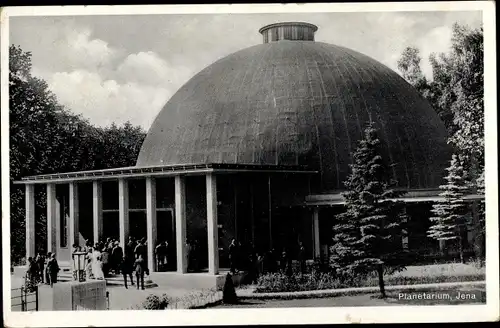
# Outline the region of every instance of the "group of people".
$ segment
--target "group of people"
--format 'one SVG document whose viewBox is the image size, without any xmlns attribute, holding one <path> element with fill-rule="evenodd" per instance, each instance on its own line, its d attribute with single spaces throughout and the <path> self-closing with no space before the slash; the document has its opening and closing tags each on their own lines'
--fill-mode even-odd
<svg viewBox="0 0 500 328">
<path fill-rule="evenodd" d="M 123 274 L 125 288 L 128 288 L 127 276 L 130 280 L 131 285 L 134 285 L 133 273 L 135 273 L 137 285 L 137 289 L 141 288 L 144 289 L 144 274 L 150 275 L 147 266 L 147 242 L 145 238 L 136 241 L 133 237 L 129 237 L 129 239 L 125 246 L 125 250 L 122 249 L 119 241 L 112 238 L 108 238 L 104 241 L 96 242 L 93 247 L 88 240 L 84 248 L 77 245 L 73 245 L 73 257 L 77 253 L 84 253 L 85 259 L 85 268 L 81 269 L 85 271 L 85 279 L 88 280 L 94 279 L 103 280 L 111 274 Z M 75 259 L 73 262 L 73 273 L 76 280 L 77 269 Z"/>
<path fill-rule="evenodd" d="M 57 276 L 60 269 L 55 254 L 50 252 L 45 256 L 38 252 L 37 256 L 33 260 L 32 256 L 28 258 L 28 267 L 26 277 L 29 282 L 36 284 L 40 284 L 44 283 L 53 287 L 53 284 L 57 282 Z"/>
<path fill-rule="evenodd" d="M 250 281 L 255 282 L 260 275 L 265 272 L 275 273 L 276 272 L 281 272 L 288 275 L 293 275 L 293 259 L 297 260 L 299 264 L 300 272 L 305 274 L 306 268 L 306 258 L 305 247 L 301 241 L 294 247 L 283 247 L 281 255 L 273 248 L 267 252 L 257 252 L 251 243 L 247 247 L 243 247 L 236 239 L 232 239 L 229 248 L 229 252 L 230 272 L 234 274 L 241 270 L 247 270 Z"/>
<path fill-rule="evenodd" d="M 247 277 L 251 282 L 255 282 L 262 272 L 262 266 L 263 258 L 255 249 L 252 243 L 244 246 L 240 242 L 233 238 L 228 248 L 229 261 L 230 267 L 230 272 L 233 274 L 243 270 L 247 271 L 248 274 Z"/>
</svg>

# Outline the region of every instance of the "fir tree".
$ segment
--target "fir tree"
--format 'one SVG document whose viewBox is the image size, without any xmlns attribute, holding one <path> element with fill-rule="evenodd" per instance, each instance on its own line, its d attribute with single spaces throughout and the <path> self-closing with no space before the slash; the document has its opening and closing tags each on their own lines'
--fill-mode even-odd
<svg viewBox="0 0 500 328">
<path fill-rule="evenodd" d="M 458 242 L 461 263 L 464 263 L 462 231 L 466 228 L 467 222 L 466 216 L 468 212 L 468 207 L 463 198 L 468 189 L 465 171 L 459 158 L 456 154 L 453 154 L 450 165 L 446 170 L 449 172 L 445 178 L 446 184 L 439 186 L 443 191 L 440 195 L 443 199 L 433 205 L 432 211 L 436 216 L 429 218 L 433 224 L 428 231 L 428 236 L 437 240 L 457 240 Z"/>
<path fill-rule="evenodd" d="M 345 184 L 347 191 L 342 194 L 345 201 L 346 211 L 337 217 L 337 223 L 333 228 L 334 234 L 330 260 L 331 265 L 341 277 L 355 277 L 364 276 L 375 271 L 378 273 L 381 296 L 386 298 L 383 276 L 385 272 L 404 268 L 404 264 L 401 260 L 402 248 L 402 224 L 405 220 L 402 203 L 394 200 L 405 193 L 391 188 L 396 184 L 390 178 L 390 170 L 381 155 L 380 144 L 375 126 L 371 122 L 365 130 L 365 134 L 353 156 L 353 162 L 350 166 L 352 171 Z"/>
</svg>

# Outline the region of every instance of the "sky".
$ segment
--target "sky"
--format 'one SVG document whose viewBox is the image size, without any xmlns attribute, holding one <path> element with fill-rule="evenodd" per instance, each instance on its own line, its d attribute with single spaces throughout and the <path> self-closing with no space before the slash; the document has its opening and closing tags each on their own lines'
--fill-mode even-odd
<svg viewBox="0 0 500 328">
<path fill-rule="evenodd" d="M 452 25 L 456 22 L 478 28 L 482 23 L 481 11 L 455 12 L 436 12 L 311 13 L 267 14 L 218 14 L 78 16 L 10 17 L 10 43 L 20 45 L 23 50 L 32 52 L 33 75 L 45 79 L 61 104 L 74 113 L 80 114 L 95 125 L 106 126 L 114 122 L 120 124 L 129 121 L 148 130 L 154 119 L 169 98 L 186 82 L 199 71 L 220 58 L 247 47 L 262 43 L 262 37 L 257 30 L 265 25 L 282 21 L 303 21 L 318 25 L 315 40 L 347 47 L 365 54 L 396 70 L 398 58 L 405 47 L 414 46 L 420 49 L 424 73 L 431 78 L 431 70 L 427 58 L 433 52 L 447 52 L 450 46 Z"/>
</svg>

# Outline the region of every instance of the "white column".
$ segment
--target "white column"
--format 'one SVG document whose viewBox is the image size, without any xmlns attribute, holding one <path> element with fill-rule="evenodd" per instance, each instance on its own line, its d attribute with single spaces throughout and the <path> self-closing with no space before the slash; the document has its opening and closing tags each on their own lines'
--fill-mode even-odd
<svg viewBox="0 0 500 328">
<path fill-rule="evenodd" d="M 129 235 L 129 230 L 130 226 L 129 221 L 129 199 L 128 180 L 121 178 L 118 180 L 119 198 L 119 225 L 120 245 L 124 251 Z"/>
<path fill-rule="evenodd" d="M 217 211 L 217 195 L 216 176 L 209 172 L 206 176 L 207 219 L 208 247 L 208 251 L 209 273 L 214 275 L 218 274 L 219 267 L 218 244 L 218 234 Z"/>
<path fill-rule="evenodd" d="M 47 251 L 55 254 L 57 245 L 56 240 L 56 209 L 57 211 L 56 202 L 56 185 L 50 182 L 47 186 Z"/>
<path fill-rule="evenodd" d="M 78 187 L 77 183 L 73 181 L 69 185 L 69 244 L 70 250 L 74 243 L 75 244 L 79 245 L 79 212 L 78 191 Z"/>
<path fill-rule="evenodd" d="M 179 273 L 187 273 L 186 243 L 186 224 L 185 201 L 185 181 L 183 176 L 175 176 L 175 211 L 176 233 L 177 271 Z"/>
<path fill-rule="evenodd" d="M 319 259 L 321 255 L 321 249 L 319 231 L 319 209 L 318 207 L 314 207 L 313 212 L 313 221 L 314 241 L 314 254 L 315 258 Z"/>
<path fill-rule="evenodd" d="M 157 243 L 157 228 L 156 205 L 156 180 L 151 177 L 146 177 L 146 208 L 147 230 L 147 249 L 148 267 L 152 272 L 156 272 L 155 261 L 154 249 Z"/>
<path fill-rule="evenodd" d="M 93 181 L 93 240 L 94 244 L 102 239 L 103 229 L 103 208 L 102 181 Z"/>
<path fill-rule="evenodd" d="M 35 192 L 33 184 L 26 184 L 25 189 L 25 202 L 26 220 L 25 224 L 26 232 L 26 265 L 28 257 L 33 257 L 36 255 L 35 252 L 35 197 L 34 192 Z"/>
</svg>

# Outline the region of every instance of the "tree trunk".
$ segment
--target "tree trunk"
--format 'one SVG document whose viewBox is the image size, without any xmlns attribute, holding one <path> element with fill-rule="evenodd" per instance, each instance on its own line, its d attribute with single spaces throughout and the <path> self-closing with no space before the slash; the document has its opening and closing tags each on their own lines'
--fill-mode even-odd
<svg viewBox="0 0 500 328">
<path fill-rule="evenodd" d="M 485 251 L 483 241 L 482 227 L 480 215 L 478 205 L 479 205 L 477 200 L 473 200 L 472 205 L 472 228 L 473 226 L 472 235 L 473 233 L 474 253 L 477 258 L 483 258 Z M 473 153 L 472 158 L 471 178 L 472 186 L 472 191 L 475 196 L 478 192 L 476 184 L 480 169 L 477 157 Z"/>
<path fill-rule="evenodd" d="M 383 276 L 383 266 L 381 265 L 379 265 L 377 269 L 379 281 L 379 286 L 382 298 L 386 298 L 387 297 L 385 291 L 384 281 Z"/>
<path fill-rule="evenodd" d="M 465 264 L 464 253 L 464 249 L 463 244 L 464 244 L 462 235 L 460 235 L 459 240 L 459 248 L 460 262 L 464 264 Z"/>
<path fill-rule="evenodd" d="M 472 204 L 472 225 L 473 229 L 472 231 L 474 251 L 476 258 L 482 258 L 484 255 L 484 248 L 482 226 L 478 205 L 479 205 L 477 200 L 474 200 Z"/>
</svg>

